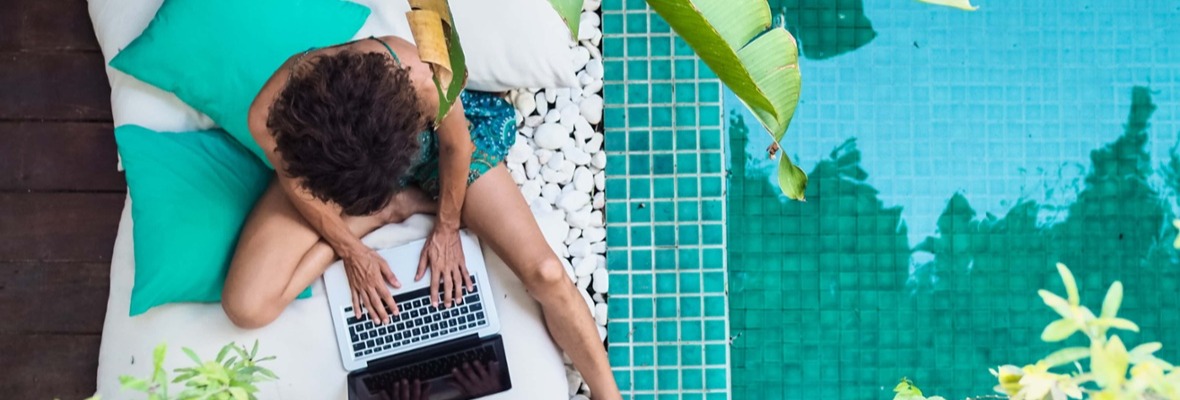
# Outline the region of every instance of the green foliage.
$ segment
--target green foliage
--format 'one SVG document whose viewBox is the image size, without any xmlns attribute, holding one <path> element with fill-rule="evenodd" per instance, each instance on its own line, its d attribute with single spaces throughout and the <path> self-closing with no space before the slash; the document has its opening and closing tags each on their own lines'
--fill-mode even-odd
<svg viewBox="0 0 1180 400">
<path fill-rule="evenodd" d="M 277 376 L 269 370 L 260 366 L 262 362 L 273 360 L 273 356 L 258 358 L 259 345 L 256 340 L 251 350 L 232 342 L 221 349 L 213 360 L 203 361 L 195 352 L 188 348 L 181 349 L 192 362 L 194 366 L 175 369 L 176 377 L 169 380 L 168 373 L 163 367 L 166 350 L 166 345 L 162 344 L 156 347 L 153 353 L 153 369 L 151 377 L 144 379 L 126 375 L 119 378 L 121 386 L 124 390 L 141 392 L 147 395 L 147 400 L 194 400 L 198 399 L 221 400 L 256 400 L 257 383 L 276 380 Z M 179 384 L 183 389 L 173 397 L 168 394 L 170 384 Z M 86 400 L 100 400 L 97 395 Z"/>
<path fill-rule="evenodd" d="M 584 0 L 549 0 L 553 7 L 568 26 L 572 37 L 575 41 L 578 36 L 581 18 L 580 18 L 583 7 Z"/>
</svg>

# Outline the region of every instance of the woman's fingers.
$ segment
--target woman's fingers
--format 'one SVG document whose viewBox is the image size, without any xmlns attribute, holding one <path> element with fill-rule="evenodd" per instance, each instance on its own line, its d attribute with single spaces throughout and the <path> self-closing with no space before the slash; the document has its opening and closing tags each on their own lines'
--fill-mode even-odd
<svg viewBox="0 0 1180 400">
<path fill-rule="evenodd" d="M 357 319 L 361 319 L 361 306 L 356 289 L 350 287 L 351 300 L 354 312 L 354 317 Z"/>
<path fill-rule="evenodd" d="M 465 279 L 463 278 L 461 268 L 455 268 L 452 272 L 452 280 L 454 283 L 454 291 L 455 305 L 463 303 L 464 296 L 463 292 Z"/>
<path fill-rule="evenodd" d="M 385 305 L 388 309 L 390 315 L 395 316 L 399 314 L 400 312 L 395 301 L 392 297 L 391 293 L 383 284 L 379 284 L 377 289 L 379 294 L 382 298 Z M 388 320 L 384 322 L 389 322 Z"/>
<path fill-rule="evenodd" d="M 465 263 L 461 263 L 459 268 L 461 272 L 463 280 L 466 286 L 469 293 L 473 290 L 473 283 L 471 277 L 471 275 L 465 265 Z"/>
<path fill-rule="evenodd" d="M 380 270 L 381 274 L 386 282 L 391 286 L 396 289 L 401 289 L 401 284 L 392 271 L 387 262 L 382 258 L 382 267 Z"/>
<path fill-rule="evenodd" d="M 419 281 L 422 279 L 426 272 L 428 265 L 430 244 L 430 239 L 428 238 L 422 251 L 420 255 L 418 267 L 414 280 Z"/>
<path fill-rule="evenodd" d="M 439 282 L 441 277 L 441 273 L 436 270 L 438 269 L 432 269 L 431 273 L 430 294 L 430 299 L 432 307 L 438 308 L 439 304 Z"/>
<path fill-rule="evenodd" d="M 400 388 L 399 392 L 402 399 L 410 399 L 410 393 L 409 382 L 404 379 L 399 383 Z"/>
<path fill-rule="evenodd" d="M 381 296 L 378 292 L 378 289 L 374 287 L 369 287 L 367 292 L 370 300 L 370 313 L 373 314 L 375 324 L 384 324 L 387 320 L 387 314 Z"/>
<path fill-rule="evenodd" d="M 474 362 L 473 370 L 480 379 L 488 379 L 489 376 L 488 369 L 484 367 L 484 363 L 480 362 Z"/>
<path fill-rule="evenodd" d="M 452 306 L 454 300 L 453 291 L 454 281 L 453 274 L 448 272 L 441 274 L 444 298 L 444 306 L 448 308 Z"/>
</svg>

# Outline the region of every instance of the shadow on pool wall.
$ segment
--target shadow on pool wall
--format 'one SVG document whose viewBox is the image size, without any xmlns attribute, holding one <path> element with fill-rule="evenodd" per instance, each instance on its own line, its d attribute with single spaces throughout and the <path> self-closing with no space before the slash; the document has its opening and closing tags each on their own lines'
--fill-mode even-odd
<svg viewBox="0 0 1180 400">
<path fill-rule="evenodd" d="M 1054 318 L 1035 293 L 1040 288 L 1063 292 L 1052 264 L 1064 261 L 1078 276 L 1083 299 L 1095 310 L 1111 281 L 1122 280 L 1127 293 L 1120 315 L 1138 323 L 1144 333 L 1118 333 L 1129 345 L 1152 341 L 1164 342 L 1163 359 L 1176 359 L 1180 350 L 1180 261 L 1170 246 L 1175 235 L 1170 223 L 1180 184 L 1180 155 L 1156 169 L 1147 149 L 1149 119 L 1155 108 L 1148 89 L 1136 86 L 1124 133 L 1111 143 L 1093 151 L 1085 182 L 1065 216 L 1056 221 L 1038 220 L 1042 206 L 1031 200 L 1019 200 L 1003 217 L 976 213 L 965 196 L 953 192 L 937 224 L 937 234 L 910 248 L 901 208 L 883 204 L 862 168 L 855 140 L 850 138 L 811 171 L 806 203 L 785 201 L 762 169 L 746 170 L 754 155 L 732 163 L 729 199 L 729 253 L 733 399 L 887 399 L 891 388 L 903 375 L 916 380 L 925 391 L 952 399 L 989 393 L 994 383 L 986 368 L 1008 363 L 1026 365 L 1058 348 L 1039 342 L 1040 331 Z M 749 128 L 737 113 L 730 120 L 731 149 L 746 149 Z M 1164 187 L 1153 187 L 1151 177 L 1163 177 Z"/>
</svg>

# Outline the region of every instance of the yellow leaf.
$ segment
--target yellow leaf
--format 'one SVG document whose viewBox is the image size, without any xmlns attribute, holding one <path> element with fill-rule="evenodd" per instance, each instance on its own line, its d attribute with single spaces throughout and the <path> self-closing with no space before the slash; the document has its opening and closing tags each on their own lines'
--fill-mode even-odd
<svg viewBox="0 0 1180 400">
<path fill-rule="evenodd" d="M 1115 317 L 1123 299 L 1123 288 L 1121 282 L 1116 281 L 1110 287 L 1104 299 L 1100 316 L 1103 318 L 1111 318 Z"/>
<path fill-rule="evenodd" d="M 970 4 L 970 0 L 919 0 L 919 1 L 930 4 L 939 5 L 956 8 L 967 11 L 975 11 L 979 8 Z"/>
<path fill-rule="evenodd" d="M 1041 339 L 1046 342 L 1057 342 L 1065 339 L 1077 332 L 1078 328 L 1076 324 L 1073 321 L 1065 319 L 1060 319 L 1049 324 L 1042 333 Z"/>
<path fill-rule="evenodd" d="M 1070 270 L 1063 263 L 1057 263 L 1057 269 L 1062 278 L 1063 283 L 1067 292 L 1067 298 L 1070 305 L 1074 306 L 1078 306 L 1080 302 L 1076 281 Z"/>
<path fill-rule="evenodd" d="M 407 17 L 421 60 L 431 65 L 432 70 L 438 83 L 443 87 L 449 86 L 452 78 L 450 59 L 442 17 L 436 11 L 425 9 L 407 11 Z"/>
</svg>

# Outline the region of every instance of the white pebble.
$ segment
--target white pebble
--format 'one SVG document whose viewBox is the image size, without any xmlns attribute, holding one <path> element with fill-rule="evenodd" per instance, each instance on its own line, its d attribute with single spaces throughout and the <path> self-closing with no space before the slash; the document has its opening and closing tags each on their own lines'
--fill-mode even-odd
<svg viewBox="0 0 1180 400">
<path fill-rule="evenodd" d="M 561 125 L 553 123 L 546 123 L 536 128 L 533 138 L 538 146 L 545 149 L 555 150 L 561 148 L 571 141 L 569 134 Z"/>
<path fill-rule="evenodd" d="M 600 326 L 606 326 L 608 319 L 608 309 L 606 304 L 600 303 L 596 303 L 594 314 L 596 323 Z"/>
<path fill-rule="evenodd" d="M 529 116 L 536 110 L 537 106 L 534 95 L 527 92 L 520 92 L 514 98 L 513 103 L 522 116 Z"/>
<path fill-rule="evenodd" d="M 581 97 L 584 92 L 582 88 L 582 85 L 578 85 L 570 88 L 570 93 L 571 99 L 580 100 Z"/>
<path fill-rule="evenodd" d="M 579 292 L 585 303 L 587 307 L 589 313 L 593 314 L 594 310 L 595 304 L 586 291 L 580 291 Z"/>
<path fill-rule="evenodd" d="M 593 282 L 592 286 L 596 293 L 597 292 L 604 293 L 609 292 L 609 280 L 608 273 L 606 269 L 597 269 L 593 274 Z"/>
<path fill-rule="evenodd" d="M 574 228 L 569 231 L 564 241 L 567 245 L 571 243 L 582 235 L 582 229 Z"/>
<path fill-rule="evenodd" d="M 583 19 L 579 24 L 578 40 L 588 40 L 594 37 L 593 30 L 597 30 L 597 28 L 593 22 Z"/>
<path fill-rule="evenodd" d="M 561 172 L 546 165 L 542 167 L 541 171 L 541 175 L 544 181 L 555 184 L 561 182 Z"/>
<path fill-rule="evenodd" d="M 600 171 L 595 174 L 594 178 L 595 184 L 595 189 L 600 191 L 604 190 L 605 186 L 605 171 Z M 597 208 L 602 208 L 600 207 L 594 207 Z"/>
<path fill-rule="evenodd" d="M 591 250 L 591 243 L 587 240 L 583 238 L 574 241 L 569 246 L 569 252 L 571 256 L 576 257 L 582 257 L 584 258 L 593 256 L 593 252 Z"/>
<path fill-rule="evenodd" d="M 594 293 L 596 294 L 592 295 L 592 299 L 597 303 L 604 303 L 605 301 L 604 296 L 603 298 L 603 293 Z"/>
<path fill-rule="evenodd" d="M 550 150 L 546 149 L 538 149 L 534 152 L 540 164 L 547 164 L 554 153 Z"/>
<path fill-rule="evenodd" d="M 592 154 L 598 152 L 602 149 L 604 138 L 603 134 L 595 132 L 587 142 L 584 148 Z"/>
<path fill-rule="evenodd" d="M 530 157 L 533 151 L 532 147 L 527 143 L 527 139 L 523 139 L 518 136 L 516 143 L 510 148 L 508 153 L 505 158 L 508 163 L 513 164 L 524 164 Z"/>
<path fill-rule="evenodd" d="M 570 400 L 591 400 L 585 396 L 581 394 L 577 394 L 570 398 Z"/>
<path fill-rule="evenodd" d="M 597 269 L 597 265 L 595 257 L 586 257 L 588 258 L 583 258 L 574 264 L 575 274 L 580 277 L 583 276 L 589 276 Z"/>
<path fill-rule="evenodd" d="M 541 115 L 533 115 L 525 118 L 525 126 L 530 128 L 534 128 L 539 127 L 543 123 L 544 119 Z"/>
<path fill-rule="evenodd" d="M 549 108 L 549 102 L 546 98 L 545 91 L 535 93 L 534 97 L 534 101 L 539 115 L 544 116 L 548 112 Z"/>
<path fill-rule="evenodd" d="M 540 173 L 541 165 L 535 157 L 529 157 L 529 159 L 525 162 L 524 166 L 527 178 L 531 180 L 537 179 Z"/>
<path fill-rule="evenodd" d="M 605 341 L 607 337 L 607 332 L 606 328 L 602 326 L 598 326 L 597 329 L 598 334 L 600 339 L 600 341 Z M 587 384 L 583 383 L 583 387 Z M 587 391 L 590 389 L 586 388 L 585 390 Z"/>
<path fill-rule="evenodd" d="M 570 212 L 566 214 L 566 222 L 572 226 L 582 228 L 590 228 L 592 224 L 592 217 L 591 213 L 586 211 L 586 209 L 579 210 L 581 211 Z"/>
<path fill-rule="evenodd" d="M 544 95 L 544 97 L 547 103 L 554 103 L 556 100 L 557 96 L 557 92 L 552 88 L 543 91 Z"/>
<path fill-rule="evenodd" d="M 600 152 L 594 153 L 592 157 L 591 165 L 598 169 L 604 169 L 606 166 L 606 152 Z"/>
<path fill-rule="evenodd" d="M 577 166 L 572 162 L 568 160 L 562 161 L 561 167 L 557 171 L 558 174 L 555 182 L 562 184 L 567 184 L 571 182 L 573 178 Z"/>
<path fill-rule="evenodd" d="M 582 71 L 577 74 L 577 76 L 580 85 L 584 87 L 594 81 L 594 78 L 584 71 Z M 585 88 L 583 91 L 585 92 Z"/>
<path fill-rule="evenodd" d="M 591 249 L 593 253 L 598 254 L 605 254 L 606 250 L 606 246 L 605 242 L 595 242 L 591 244 Z"/>
<path fill-rule="evenodd" d="M 563 99 L 567 100 L 572 100 L 571 93 L 571 88 L 561 88 L 552 89 L 554 93 L 555 97 L 555 103 L 559 102 Z"/>
<path fill-rule="evenodd" d="M 569 131 L 572 131 L 580 114 L 580 108 L 578 104 L 569 103 L 560 109 L 559 115 L 560 121 L 564 124 L 568 122 L 569 126 Z"/>
<path fill-rule="evenodd" d="M 583 117 L 592 125 L 601 122 L 603 110 L 603 98 L 596 94 L 584 98 L 580 105 L 580 110 Z"/>
<path fill-rule="evenodd" d="M 605 201 L 604 197 L 603 192 L 598 192 L 593 196 L 592 203 L 592 207 L 596 209 L 602 209 L 605 205 Z"/>
<path fill-rule="evenodd" d="M 577 165 L 586 165 L 590 164 L 592 160 L 592 156 L 577 146 L 572 146 L 573 141 L 571 141 L 571 145 L 568 145 L 561 150 L 567 160 Z"/>
<path fill-rule="evenodd" d="M 565 257 L 561 257 L 560 260 L 562 262 L 564 270 L 567 274 L 568 278 L 572 281 L 576 281 L 576 277 L 574 274 L 572 266 Z"/>
<path fill-rule="evenodd" d="M 591 59 L 587 64 L 585 70 L 587 74 L 593 78 L 598 79 L 604 79 L 604 65 L 600 59 Z"/>
<path fill-rule="evenodd" d="M 583 9 L 587 11 L 594 11 L 598 10 L 601 4 L 602 0 L 585 0 L 583 4 Z"/>
<path fill-rule="evenodd" d="M 601 20 L 598 14 L 594 12 L 583 11 L 580 16 L 580 22 L 584 22 L 589 21 L 592 26 L 599 26 Z"/>
<path fill-rule="evenodd" d="M 580 46 L 573 47 L 571 58 L 571 63 L 573 67 L 573 70 L 578 71 L 583 69 L 591 58 L 590 51 L 586 47 Z"/>
<path fill-rule="evenodd" d="M 569 389 L 568 388 L 569 392 L 567 396 L 574 396 L 582 383 L 583 383 L 583 379 L 579 373 L 575 370 L 567 370 L 567 381 Z"/>
<path fill-rule="evenodd" d="M 588 290 L 592 283 L 592 278 L 589 276 L 579 276 L 575 278 L 576 287 L 583 292 Z"/>
<path fill-rule="evenodd" d="M 605 229 L 600 227 L 591 227 L 581 231 L 581 233 L 584 238 L 591 242 L 599 242 L 605 240 Z M 596 260 L 591 259 L 592 265 L 595 267 L 597 267 L 596 263 L 592 263 Z"/>
<path fill-rule="evenodd" d="M 601 52 L 598 48 L 601 37 L 600 33 L 593 38 L 589 41 L 579 41 L 590 53 L 592 59 L 599 59 L 603 58 Z"/>
<path fill-rule="evenodd" d="M 575 171 L 573 179 L 573 185 L 575 190 L 583 192 L 592 192 L 594 185 L 594 181 L 593 174 L 586 167 L 578 167 Z"/>
<path fill-rule="evenodd" d="M 533 203 L 532 211 L 537 217 L 541 231 L 554 252 L 561 258 L 568 256 L 568 248 L 562 241 L 567 234 L 570 228 L 568 224 L 559 218 L 561 211 L 553 209 L 550 205 Z"/>
<path fill-rule="evenodd" d="M 603 221 L 603 215 L 601 210 L 594 210 L 591 214 L 591 226 L 599 227 L 604 226 Z"/>
<path fill-rule="evenodd" d="M 527 122 L 528 118 L 525 118 L 525 125 L 520 127 L 518 130 L 519 134 L 531 139 L 534 131 L 534 127 L 527 126 Z"/>
<path fill-rule="evenodd" d="M 565 156 L 563 152 L 557 151 L 558 152 L 553 152 L 546 163 L 546 165 L 555 170 L 561 168 L 562 163 L 565 161 Z"/>
<path fill-rule="evenodd" d="M 595 132 L 592 126 L 586 121 L 584 117 L 581 117 L 579 111 L 579 118 L 576 119 L 573 134 L 574 138 L 579 141 L 585 141 L 594 135 Z"/>
<path fill-rule="evenodd" d="M 541 185 L 538 181 L 534 180 L 530 180 L 521 185 L 521 191 L 526 203 L 531 203 L 535 200 L 540 197 L 541 191 Z"/>
<path fill-rule="evenodd" d="M 521 185 L 528 181 L 526 176 L 523 170 L 517 169 L 510 170 L 510 174 L 514 181 L 517 185 Z"/>
<path fill-rule="evenodd" d="M 544 117 L 544 122 L 549 123 L 557 123 L 560 119 L 560 112 L 556 108 L 548 110 Z"/>
<path fill-rule="evenodd" d="M 541 191 L 541 195 L 548 203 L 552 204 L 556 204 L 558 199 L 561 195 L 561 191 L 558 185 L 554 183 L 548 183 L 543 186 Z M 568 224 L 567 227 L 568 230 Z M 564 233 L 563 236 L 564 239 Z"/>
<path fill-rule="evenodd" d="M 603 81 L 600 79 L 596 79 L 588 84 L 583 84 L 583 89 L 584 95 L 591 93 L 599 93 L 603 88 Z"/>
</svg>

